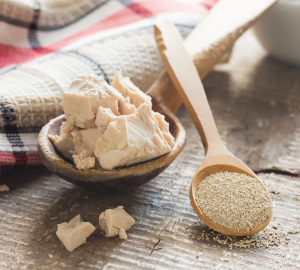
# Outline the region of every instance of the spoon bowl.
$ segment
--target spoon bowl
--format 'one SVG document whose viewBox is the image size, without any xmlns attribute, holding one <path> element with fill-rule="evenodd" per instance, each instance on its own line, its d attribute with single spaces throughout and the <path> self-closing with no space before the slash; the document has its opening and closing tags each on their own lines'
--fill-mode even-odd
<svg viewBox="0 0 300 270">
<path fill-rule="evenodd" d="M 268 218 L 262 223 L 258 226 L 249 230 L 235 230 L 225 227 L 221 226 L 210 219 L 206 216 L 198 205 L 196 199 L 196 194 L 198 187 L 199 183 L 206 177 L 212 174 L 225 171 L 238 173 L 247 175 L 254 178 L 261 183 L 261 184 L 267 193 L 266 188 L 254 172 L 246 165 L 240 160 L 226 150 L 222 155 L 214 156 L 206 155 L 203 161 L 197 170 L 192 180 L 189 194 L 192 207 L 201 220 L 207 225 L 215 230 L 219 232 L 227 235 L 242 236 L 251 235 L 257 233 L 262 230 L 268 225 L 270 221 L 272 216 L 272 211 Z M 269 197 L 270 201 L 272 199 Z"/>
</svg>

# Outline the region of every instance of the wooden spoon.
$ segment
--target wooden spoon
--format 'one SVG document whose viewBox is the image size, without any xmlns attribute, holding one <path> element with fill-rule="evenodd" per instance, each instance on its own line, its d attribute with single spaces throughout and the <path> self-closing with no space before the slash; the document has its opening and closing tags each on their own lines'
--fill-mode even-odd
<svg viewBox="0 0 300 270">
<path fill-rule="evenodd" d="M 253 177 L 264 187 L 271 203 L 271 199 L 266 189 L 252 170 L 241 161 L 230 153 L 224 146 L 218 133 L 201 81 L 196 69 L 185 48 L 179 33 L 171 22 L 165 19 L 159 19 L 155 25 L 155 36 L 158 48 L 167 71 L 178 91 L 201 136 L 206 152 L 205 157 L 192 180 L 190 191 L 190 198 L 192 206 L 197 214 L 203 222 L 213 229 L 224 234 L 240 236 L 254 234 L 260 231 L 268 225 L 272 216 L 272 212 L 263 223 L 256 227 L 249 230 L 235 230 L 221 226 L 206 217 L 196 202 L 196 193 L 199 183 L 207 176 L 215 173 L 227 171 L 232 172 L 242 173 Z"/>
<path fill-rule="evenodd" d="M 139 185 L 152 179 L 165 169 L 178 155 L 183 148 L 185 140 L 185 132 L 179 121 L 174 114 L 178 109 L 182 102 L 167 73 L 164 71 L 150 89 L 147 93 L 152 97 L 153 109 L 165 115 L 167 120 L 170 124 L 170 130 L 175 139 L 175 145 L 170 153 L 151 161 L 136 165 L 122 168 L 118 168 L 111 171 L 101 170 L 78 170 L 73 164 L 66 160 L 56 151 L 47 135 L 57 135 L 63 121 L 65 121 L 64 116 L 60 116 L 54 119 L 44 126 L 40 133 L 38 140 L 39 152 L 43 162 L 47 168 L 69 182 L 95 190 L 106 192 L 110 192 Z M 225 0 L 221 0 L 200 23 L 191 33 L 187 39 L 186 45 L 193 56 L 200 75 L 202 79 L 231 47 L 241 34 L 246 30 L 271 6 L 275 3 L 275 0 L 255 1 Z"/>
</svg>

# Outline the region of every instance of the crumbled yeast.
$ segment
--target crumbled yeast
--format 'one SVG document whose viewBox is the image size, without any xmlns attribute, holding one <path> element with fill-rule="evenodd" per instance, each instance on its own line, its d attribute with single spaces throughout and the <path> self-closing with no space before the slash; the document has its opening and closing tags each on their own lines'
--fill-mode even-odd
<svg viewBox="0 0 300 270">
<path fill-rule="evenodd" d="M 128 230 L 135 224 L 135 220 L 123 209 L 123 205 L 113 209 L 108 209 L 100 214 L 99 219 L 99 224 L 102 230 L 104 230 L 106 234 L 106 237 L 113 237 L 117 235 L 122 239 L 127 239 L 126 229 L 127 230 Z"/>
<path fill-rule="evenodd" d="M 80 215 L 77 215 L 67 223 L 65 222 L 57 225 L 57 229 L 56 234 L 68 251 L 72 251 L 78 247 L 86 242 L 87 237 L 88 237 L 94 232 L 96 228 L 89 222 L 83 222 L 81 219 Z"/>
<path fill-rule="evenodd" d="M 60 135 L 50 137 L 58 151 L 64 156 L 73 160 L 77 168 L 82 170 L 98 167 L 108 170 L 118 167 L 131 165 L 150 160 L 170 152 L 175 143 L 175 139 L 169 131 L 169 125 L 165 120 L 164 116 L 152 110 L 152 106 L 151 97 L 144 93 L 130 81 L 130 79 L 122 76 L 118 71 L 113 81 L 112 86 L 108 85 L 103 79 L 94 75 L 82 75 L 77 77 L 71 84 L 68 91 L 63 95 L 63 107 L 67 121 L 61 127 Z"/>
</svg>

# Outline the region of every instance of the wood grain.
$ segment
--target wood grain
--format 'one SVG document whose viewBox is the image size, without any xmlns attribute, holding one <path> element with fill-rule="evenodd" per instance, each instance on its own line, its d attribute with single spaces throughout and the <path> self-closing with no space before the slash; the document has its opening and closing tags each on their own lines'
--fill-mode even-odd
<svg viewBox="0 0 300 270">
<path fill-rule="evenodd" d="M 299 68 L 287 65 L 267 55 L 250 32 L 236 44 L 238 50 L 233 51 L 229 64 L 217 66 L 204 80 L 205 89 L 215 118 L 216 124 L 228 149 L 247 164 L 255 171 L 280 171 L 284 173 L 300 175 L 300 105 L 300 91 Z"/>
<path fill-rule="evenodd" d="M 249 32 L 236 44 L 229 63 L 215 68 L 204 80 L 204 85 L 222 140 L 233 153 L 257 171 L 268 171 L 257 174 L 270 192 L 274 205 L 274 215 L 266 232 L 261 232 L 249 240 L 255 242 L 271 233 L 279 239 L 276 246 L 270 239 L 259 247 L 250 243 L 248 248 L 237 247 L 244 238 L 225 239 L 222 235 L 210 231 L 197 217 L 190 205 L 188 193 L 191 179 L 204 155 L 203 149 L 198 133 L 185 109 L 181 108 L 177 114 L 187 131 L 187 144 L 183 151 L 167 170 L 153 180 L 135 189 L 115 195 L 104 195 L 84 190 L 69 183 L 52 174 L 43 168 L 26 168 L 14 170 L 3 179 L 11 189 L 8 193 L 0 193 L 0 269 L 172 269 L 300 269 L 300 204 L 299 137 L 300 109 L 299 68 L 285 65 L 267 56 Z M 97 226 L 99 213 L 109 207 L 115 207 L 123 204 L 125 208 L 136 220 L 136 224 L 129 232 L 127 241 L 105 238 Z M 78 213 L 97 227 L 96 232 L 87 239 L 87 243 L 71 253 L 65 250 L 55 234 L 56 224 L 67 221 Z M 227 243 L 219 244 L 220 239 Z M 54 255 L 51 259 L 48 254 Z"/>
</svg>

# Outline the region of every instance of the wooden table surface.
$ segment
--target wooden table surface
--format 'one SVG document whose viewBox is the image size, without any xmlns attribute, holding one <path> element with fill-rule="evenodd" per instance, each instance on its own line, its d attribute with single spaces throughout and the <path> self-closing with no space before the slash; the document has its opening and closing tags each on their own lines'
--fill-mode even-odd
<svg viewBox="0 0 300 270">
<path fill-rule="evenodd" d="M 250 32 L 245 34 L 237 43 L 229 63 L 217 66 L 203 81 L 222 139 L 230 151 L 249 165 L 257 173 L 271 194 L 274 206 L 274 215 L 267 229 L 251 237 L 227 237 L 212 231 L 198 219 L 190 204 L 188 193 L 191 179 L 202 159 L 204 154 L 200 138 L 185 108 L 181 108 L 178 115 L 187 132 L 187 143 L 182 153 L 168 169 L 151 181 L 136 189 L 113 195 L 98 194 L 75 186 L 63 180 L 42 167 L 16 168 L 3 178 L 10 188 L 9 192 L 0 193 L 0 269 L 197 269 L 300 269 L 300 80 L 300 68 L 292 67 L 267 56 Z M 88 238 L 87 243 L 72 252 L 68 252 L 55 235 L 57 224 L 68 220 L 80 213 L 84 220 L 89 221 L 97 227 L 96 231 Z M 136 224 L 128 233 L 128 241 L 117 238 L 106 238 L 99 229 L 98 220 L 99 215 L 103 210 L 121 205 L 136 219 Z"/>
</svg>

